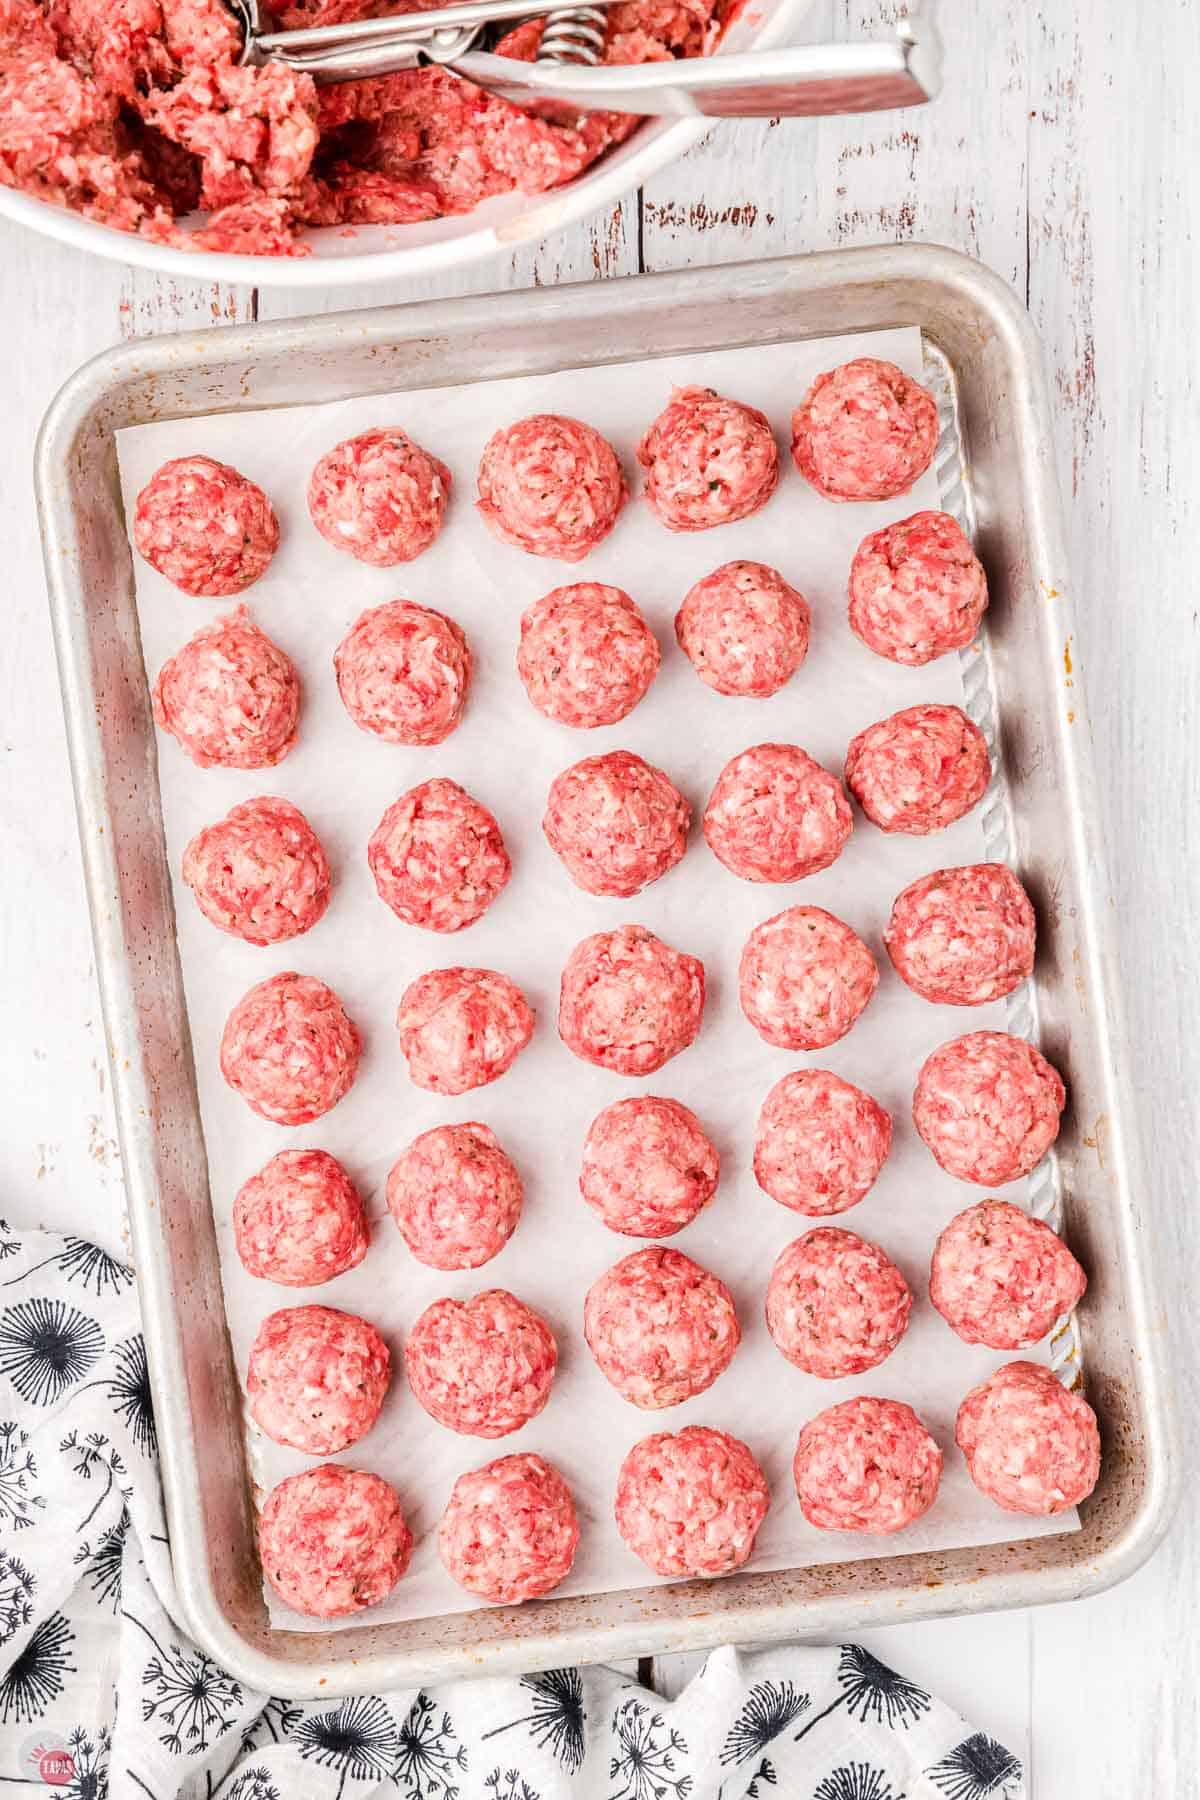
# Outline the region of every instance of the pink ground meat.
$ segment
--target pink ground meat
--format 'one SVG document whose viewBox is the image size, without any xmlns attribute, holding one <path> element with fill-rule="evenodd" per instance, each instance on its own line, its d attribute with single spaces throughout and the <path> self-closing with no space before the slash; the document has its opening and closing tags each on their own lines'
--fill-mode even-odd
<svg viewBox="0 0 1200 1800">
<path fill-rule="evenodd" d="M 359 1265 L 368 1250 L 370 1234 L 362 1199 L 346 1171 L 335 1158 L 322 1150 L 281 1151 L 241 1187 L 235 1200 L 233 1222 L 236 1250 L 248 1273 L 286 1286 L 317 1286 Z"/>
<path fill-rule="evenodd" d="M 1033 972 L 1037 924 L 1031 902 L 1016 875 L 1003 864 L 989 863 L 936 871 L 907 886 L 895 900 L 883 939 L 891 961 L 905 983 L 925 999 L 936 1004 L 968 1006 L 984 1004 L 1009 994 Z"/>
<path fill-rule="evenodd" d="M 933 1251 L 929 1293 L 935 1308 L 962 1340 L 1000 1350 L 1027 1348 L 1044 1338 L 1058 1319 L 1070 1312 L 1084 1294 L 1088 1280 L 1078 1262 L 1052 1228 L 1005 1201 L 990 1198 L 960 1212 L 942 1231 Z"/>
<path fill-rule="evenodd" d="M 630 1236 L 655 1238 L 673 1235 L 691 1222 L 715 1194 L 720 1174 L 720 1156 L 693 1113 L 676 1100 L 653 1096 L 638 1096 L 610 1104 L 591 1122 L 584 1145 L 580 1175 L 580 1193 L 610 1229 Z"/>
<path fill-rule="evenodd" d="M 766 1477 L 745 1443 L 715 1428 L 692 1425 L 676 1433 L 657 1433 L 640 1440 L 626 1456 L 619 1471 L 614 1508 L 617 1526 L 625 1543 L 653 1572 L 665 1576 L 719 1576 L 743 1566 L 753 1552 L 755 1537 L 771 1503 Z"/>
<path fill-rule="evenodd" d="M 808 1522 L 819 1529 L 889 1534 L 903 1529 L 925 1514 L 936 1499 L 943 1465 L 942 1452 L 911 1407 L 895 1400 L 860 1396 L 818 1413 L 800 1432 L 792 1470 L 801 1509 Z"/>
<path fill-rule="evenodd" d="M 629 1075 L 649 1075 L 691 1044 L 699 1031 L 704 1006 L 705 978 L 701 961 L 672 948 L 644 927 L 632 925 L 587 937 L 571 952 L 562 974 L 558 1026 L 563 1041 L 578 1057 L 614 1072 Z"/>
<path fill-rule="evenodd" d="M 1092 1492 L 1099 1477 L 1100 1443 L 1096 1415 L 1082 1395 L 1066 1389 L 1048 1367 L 1014 1360 L 967 1394 L 957 1413 L 956 1440 L 965 1457 L 971 1479 L 981 1491 L 1006 1511 L 1033 1516 L 1056 1515 L 1075 1506 Z"/>
<path fill-rule="evenodd" d="M 406 792 L 387 809 L 368 844 L 368 861 L 380 897 L 405 923 L 442 933 L 456 932 L 476 922 L 504 889 L 511 875 L 511 864 L 498 823 L 488 809 L 455 782 L 436 777 Z"/>
<path fill-rule="evenodd" d="M 334 664 L 340 696 L 355 724 L 391 743 L 425 747 L 440 743 L 456 728 L 464 714 L 473 661 L 465 635 L 450 617 L 402 598 L 363 612 L 335 652 Z"/>
<path fill-rule="evenodd" d="M 770 1091 L 759 1115 L 754 1152 L 754 1175 L 761 1188 L 781 1205 L 812 1217 L 842 1213 L 862 1200 L 876 1180 L 891 1147 L 892 1120 L 871 1096 L 827 1070 L 808 1069 L 788 1074 Z"/>
<path fill-rule="evenodd" d="M 755 512 L 770 498 L 778 482 L 778 450 L 768 421 L 762 412 L 699 386 L 675 389 L 671 401 L 651 426 L 638 447 L 638 461 L 646 471 L 645 498 L 659 519 L 673 531 L 695 531 L 731 523 Z"/>
<path fill-rule="evenodd" d="M 629 492 L 616 454 L 605 438 L 589 424 L 561 415 L 539 413 L 493 433 L 484 450 L 478 473 L 478 510 L 489 529 L 499 540 L 532 554 L 574 563 L 580 561 L 610 533 Z"/>
<path fill-rule="evenodd" d="M 783 1249 L 772 1270 L 766 1295 L 766 1320 L 771 1337 L 786 1358 L 809 1375 L 829 1380 L 861 1373 L 878 1366 L 894 1351 L 907 1329 L 913 1296 L 901 1272 L 879 1247 L 842 1228 L 822 1227 L 806 1233 Z"/>
<path fill-rule="evenodd" d="M 741 1338 L 732 1296 L 723 1282 L 681 1252 L 655 1245 L 633 1252 L 614 1265 L 590 1287 L 585 1302 L 583 1332 L 602 1373 L 624 1398 L 642 1409 L 656 1410 L 673 1406 L 709 1388 L 730 1364 Z"/>
<path fill-rule="evenodd" d="M 557 1347 L 549 1327 L 537 1313 L 506 1290 L 485 1291 L 466 1301 L 448 1298 L 433 1303 L 418 1318 L 404 1348 L 410 1386 L 417 1400 L 438 1423 L 458 1433 L 492 1439 L 518 1430 L 546 1406 L 557 1365 Z"/>
<path fill-rule="evenodd" d="M 696 583 L 688 592 L 675 618 L 675 637 L 703 682 L 724 696 L 766 698 L 782 688 L 804 661 L 809 645 L 811 613 L 806 599 L 776 570 L 759 562 L 737 561 L 724 564 Z"/>
<path fill-rule="evenodd" d="M 453 1096 L 490 1083 L 504 1074 L 533 1035 L 534 1015 L 519 988 L 507 976 L 488 969 L 454 967 L 430 971 L 410 984 L 402 994 L 397 1020 L 402 1052 L 407 1060 L 410 1079 L 419 1087 L 435 1093 Z"/>
<path fill-rule="evenodd" d="M 441 529 L 452 483 L 449 468 L 396 427 L 371 429 L 336 445 L 316 463 L 308 483 L 307 502 L 313 525 L 329 544 L 372 566 L 389 567 L 413 560 L 431 545 Z"/>
<path fill-rule="evenodd" d="M 988 601 L 986 576 L 966 537 L 952 516 L 928 510 L 866 536 L 856 552 L 849 576 L 849 623 L 861 640 L 879 655 L 904 666 L 919 666 L 973 642 Z"/>
<path fill-rule="evenodd" d="M 137 495 L 132 533 L 139 555 L 184 593 L 203 596 L 230 596 L 244 591 L 266 571 L 279 544 L 278 520 L 264 491 L 233 468 L 204 456 L 189 456 L 166 462 Z"/>
<path fill-rule="evenodd" d="M 333 1108 L 349 1090 L 357 1075 L 362 1039 L 335 992 L 319 979 L 286 971 L 259 983 L 248 991 L 229 1014 L 220 1043 L 220 1066 L 223 1077 L 259 1116 L 279 1124 L 293 1126 L 311 1122 Z"/>
<path fill-rule="evenodd" d="M 1065 1087 L 1057 1071 L 1030 1042 L 1002 1032 L 986 1031 L 968 1034 L 938 1047 L 921 1066 L 913 1099 L 913 1117 L 916 1128 L 939 1164 L 952 1176 L 988 1186 L 1019 1179 L 1031 1171 L 1055 1142 L 1065 1101 Z"/>
<path fill-rule="evenodd" d="M 661 877 L 683 859 L 691 820 L 691 807 L 665 773 L 631 752 L 618 751 L 580 761 L 556 777 L 550 788 L 542 824 L 548 841 L 579 888 L 596 895 L 630 897 Z"/>
<path fill-rule="evenodd" d="M 283 799 L 263 796 L 237 805 L 221 820 L 197 833 L 186 846 L 182 862 L 182 880 L 191 888 L 203 916 L 220 929 L 258 947 L 283 942 L 305 933 L 322 918 L 329 904 L 331 881 L 329 864 L 319 840 L 301 811 Z"/>
<path fill-rule="evenodd" d="M 282 1601 L 297 1612 L 316 1618 L 344 1617 L 385 1600 L 408 1568 L 414 1543 L 394 1489 L 377 1475 L 329 1463 L 285 1479 L 272 1490 L 263 1507 L 259 1527 L 259 1550 L 263 1571 Z"/>
<path fill-rule="evenodd" d="M 392 1363 L 387 1345 L 375 1327 L 360 1317 L 324 1306 L 310 1305 L 280 1309 L 263 1320 L 251 1348 L 245 1389 L 252 1418 L 273 1441 L 315 1456 L 333 1455 L 364 1438 L 377 1420 L 389 1385 Z"/>
<path fill-rule="evenodd" d="M 778 1048 L 812 1050 L 826 1047 L 846 1035 L 870 1000 L 878 984 L 878 970 L 870 950 L 849 926 L 820 907 L 796 906 L 776 915 L 754 928 L 742 952 L 739 968 L 739 997 L 744 1015 L 766 1041 Z"/>
<path fill-rule="evenodd" d="M 661 655 L 657 642 L 632 598 L 619 588 L 586 582 L 554 589 L 526 611 L 521 621 L 517 670 L 533 705 L 546 716 L 564 725 L 585 729 L 614 724 L 627 715 L 644 696 L 659 670 Z"/>
<path fill-rule="evenodd" d="M 441 1270 L 475 1269 L 492 1259 L 504 1247 L 518 1223 L 523 1203 L 523 1187 L 519 1172 L 487 1125 L 469 1122 L 433 1128 L 417 1137 L 400 1156 L 389 1173 L 386 1190 L 388 1207 L 410 1251 L 422 1264 Z"/>
<path fill-rule="evenodd" d="M 719 775 L 702 818 L 705 838 L 718 859 L 740 878 L 758 882 L 796 881 L 832 865 L 850 837 L 853 821 L 850 805 L 838 780 L 795 745 L 770 743 L 754 746 L 731 759 Z"/>
<path fill-rule="evenodd" d="M 557 1470 L 539 1455 L 518 1453 L 500 1458 L 458 1477 L 437 1531 L 438 1552 L 449 1575 L 467 1591 L 498 1604 L 515 1604 L 546 1594 L 559 1585 L 570 1571 L 579 1541 L 579 1527 L 571 1491 Z"/>
<path fill-rule="evenodd" d="M 793 416 L 792 458 L 801 474 L 823 497 L 837 502 L 886 500 L 907 492 L 931 464 L 938 440 L 937 410 L 932 395 L 891 362 L 863 356 L 818 376 Z"/>
<path fill-rule="evenodd" d="M 300 696 L 299 676 L 289 658 L 252 622 L 244 606 L 200 629 L 161 669 L 153 690 L 153 714 L 158 727 L 176 738 L 182 750 L 199 766 L 259 769 L 278 765 L 296 744 Z"/>
<path fill-rule="evenodd" d="M 959 707 L 929 704 L 904 709 L 860 732 L 848 746 L 844 780 L 868 819 L 886 832 L 926 835 L 943 829 L 970 811 L 984 795 L 992 774 L 985 736 Z"/>
</svg>

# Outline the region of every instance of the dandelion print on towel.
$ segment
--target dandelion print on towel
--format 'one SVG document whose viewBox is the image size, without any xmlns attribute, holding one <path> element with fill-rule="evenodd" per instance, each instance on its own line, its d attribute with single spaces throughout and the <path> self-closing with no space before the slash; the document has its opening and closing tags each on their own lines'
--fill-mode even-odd
<svg viewBox="0 0 1200 1800">
<path fill-rule="evenodd" d="M 121 1417 L 139 1449 L 148 1456 L 156 1456 L 158 1447 L 144 1337 L 139 1333 L 116 1346 L 113 1356 L 118 1371 L 96 1383 L 106 1391 L 116 1413 Z"/>
<path fill-rule="evenodd" d="M 401 1790 L 405 1800 L 459 1800 L 460 1789 L 457 1778 L 468 1769 L 467 1750 L 458 1741 L 451 1716 L 443 1710 L 440 1715 L 434 1701 L 423 1692 L 419 1692 L 400 1731 L 400 1752 L 391 1775 L 392 1782 Z"/>
<path fill-rule="evenodd" d="M 102 1298 L 107 1287 L 116 1295 L 130 1287 L 133 1281 L 133 1271 L 115 1259 L 97 1245 L 73 1236 L 68 1236 L 63 1240 L 64 1248 L 1 1284 L 5 1286 L 17 1285 L 46 1267 L 56 1267 L 69 1282 L 78 1284 L 94 1292 L 97 1298 Z"/>
<path fill-rule="evenodd" d="M 117 1524 L 102 1532 L 94 1547 L 86 1540 L 80 1544 L 74 1558 L 75 1565 L 83 1564 L 83 1575 L 98 1603 L 110 1605 L 115 1614 L 120 1608 L 123 1561 L 130 1516 L 126 1509 Z"/>
<path fill-rule="evenodd" d="M 74 1636 L 65 1618 L 55 1612 L 39 1625 L 0 1682 L 0 1724 L 24 1724 L 42 1716 L 64 1691 L 64 1675 L 78 1672 L 70 1657 L 74 1644 Z"/>
<path fill-rule="evenodd" d="M 241 1772 L 232 1786 L 222 1796 L 222 1800 L 282 1800 L 279 1789 L 273 1783 L 270 1771 L 265 1767 L 256 1767 Z"/>
<path fill-rule="evenodd" d="M 32 1512 L 45 1509 L 45 1498 L 34 1489 L 38 1474 L 35 1456 L 29 1448 L 29 1436 L 16 1420 L 0 1420 L 0 1531 L 10 1526 L 16 1531 L 34 1523 Z"/>
<path fill-rule="evenodd" d="M 293 1739 L 305 1759 L 339 1772 L 337 1800 L 341 1798 L 347 1779 L 364 1780 L 374 1777 L 381 1779 L 388 1774 L 399 1748 L 399 1739 L 391 1713 L 379 1697 L 359 1697 L 344 1700 L 336 1709 L 309 1717 L 300 1724 Z"/>
<path fill-rule="evenodd" d="M 35 1298 L 6 1307 L 0 1315 L 0 1374 L 9 1378 L 18 1394 L 27 1402 L 41 1406 L 53 1405 L 69 1387 L 83 1378 L 95 1364 L 104 1349 L 104 1337 L 95 1321 L 59 1299 Z"/>
<path fill-rule="evenodd" d="M 498 1766 L 485 1779 L 485 1800 L 541 1800 L 538 1792 L 525 1781 L 518 1770 L 512 1769 L 502 1771 Z"/>
<path fill-rule="evenodd" d="M 243 1731 L 240 1750 L 243 1755 L 253 1751 L 265 1743 L 277 1743 L 288 1739 L 302 1717 L 302 1708 L 290 1701 L 273 1696 L 266 1701 L 260 1714 Z"/>
<path fill-rule="evenodd" d="M 538 1749 L 548 1748 L 569 1774 L 577 1773 L 584 1760 L 586 1716 L 581 1675 L 577 1668 L 565 1668 L 520 1677 L 519 1687 L 532 1695 L 529 1712 L 484 1734 L 484 1741 L 524 1725 L 529 1726 L 529 1734 Z"/>
<path fill-rule="evenodd" d="M 873 1768 L 864 1762 L 844 1765 L 835 1769 L 820 1782 L 814 1791 L 813 1800 L 905 1800 L 904 1795 L 893 1790 L 885 1770 Z"/>
<path fill-rule="evenodd" d="M 842 1691 L 834 1701 L 811 1719 L 795 1735 L 797 1742 L 839 1707 L 845 1706 L 850 1715 L 865 1722 L 884 1723 L 891 1729 L 906 1729 L 930 1709 L 932 1699 L 926 1691 L 893 1670 L 859 1645 L 848 1645 L 841 1648 L 837 1677 Z"/>
<path fill-rule="evenodd" d="M 809 1694 L 799 1692 L 791 1681 L 781 1682 L 766 1681 L 752 1686 L 719 1752 L 722 1765 L 741 1764 L 760 1753 L 811 1706 Z"/>
<path fill-rule="evenodd" d="M 687 1755 L 687 1742 L 677 1730 L 667 1727 L 663 1715 L 636 1698 L 629 1698 L 616 1709 L 612 1727 L 617 1740 L 618 1753 L 612 1756 L 608 1777 L 615 1786 L 610 1800 L 684 1800 L 694 1786 L 691 1775 L 680 1770 L 679 1758 Z"/>
<path fill-rule="evenodd" d="M 37 1585 L 36 1577 L 20 1559 L 0 1549 L 0 1645 L 4 1644 L 30 1623 L 33 1617 L 32 1601 Z"/>
<path fill-rule="evenodd" d="M 126 1485 L 128 1471 L 117 1447 L 103 1433 L 89 1433 L 81 1440 L 74 1429 L 59 1444 L 60 1453 L 71 1458 L 74 1473 L 89 1482 L 95 1478 L 98 1482 L 98 1492 L 90 1509 L 76 1529 L 84 1531 L 107 1499 L 115 1484 L 121 1484 L 121 1491 L 128 1499 L 131 1489 Z"/>
<path fill-rule="evenodd" d="M 169 1639 L 165 1649 L 141 1620 L 124 1608 L 122 1615 L 138 1628 L 156 1651 L 142 1671 L 142 1720 L 160 1725 L 159 1741 L 175 1754 L 199 1755 L 210 1748 L 232 1725 L 243 1702 L 240 1684 L 217 1666 L 204 1652 L 196 1648 L 184 1649 Z"/>
<path fill-rule="evenodd" d="M 961 1743 L 925 1773 L 947 1800 L 987 1800 L 993 1796 L 1002 1800 L 1019 1789 L 1022 1778 L 1022 1764 L 1006 1748 L 984 1733 L 976 1733 Z"/>
</svg>

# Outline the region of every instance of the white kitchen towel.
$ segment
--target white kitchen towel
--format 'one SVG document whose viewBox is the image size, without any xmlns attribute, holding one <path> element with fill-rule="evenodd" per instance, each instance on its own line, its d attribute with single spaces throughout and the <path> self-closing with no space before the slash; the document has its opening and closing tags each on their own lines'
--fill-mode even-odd
<svg viewBox="0 0 1200 1800">
<path fill-rule="evenodd" d="M 1021 1763 L 1007 1750 L 860 1646 L 786 1648 L 750 1655 L 716 1650 L 678 1700 L 665 1702 L 618 1671 L 599 1666 L 334 1701 L 295 1703 L 246 1691 L 177 1627 L 145 1353 L 132 1272 L 91 1243 L 37 1232 L 17 1235 L 0 1221 L 0 1786 L 40 1783 L 63 1800 L 350 1800 L 385 1794 L 396 1800 L 1024 1800 Z"/>
</svg>

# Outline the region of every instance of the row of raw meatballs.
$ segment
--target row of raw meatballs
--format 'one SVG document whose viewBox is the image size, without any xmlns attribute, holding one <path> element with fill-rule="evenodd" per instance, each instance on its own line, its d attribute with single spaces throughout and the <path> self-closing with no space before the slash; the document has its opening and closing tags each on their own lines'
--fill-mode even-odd
<svg viewBox="0 0 1200 1800">
<path fill-rule="evenodd" d="M 616 452 L 595 428 L 565 415 L 538 413 L 495 432 L 485 447 L 478 473 L 478 512 L 496 537 L 531 554 L 578 563 L 610 533 L 630 492 Z M 815 490 L 830 500 L 886 500 L 906 493 L 932 461 L 938 437 L 937 409 L 931 395 L 890 362 L 862 357 L 818 376 L 793 416 L 792 460 Z M 138 552 L 172 583 L 188 594 L 225 597 L 242 592 L 265 572 L 280 542 L 279 521 L 263 489 L 231 467 L 204 456 L 188 456 L 164 464 L 136 497 L 133 536 Z M 764 413 L 699 386 L 679 388 L 638 446 L 637 459 L 646 472 L 644 498 L 660 520 L 673 531 L 697 531 L 744 519 L 766 504 L 778 484 L 780 455 Z M 308 484 L 308 510 L 315 528 L 332 546 L 376 567 L 411 562 L 432 544 L 442 528 L 452 488 L 449 468 L 398 428 L 368 430 L 335 446 L 316 463 Z"/>
</svg>

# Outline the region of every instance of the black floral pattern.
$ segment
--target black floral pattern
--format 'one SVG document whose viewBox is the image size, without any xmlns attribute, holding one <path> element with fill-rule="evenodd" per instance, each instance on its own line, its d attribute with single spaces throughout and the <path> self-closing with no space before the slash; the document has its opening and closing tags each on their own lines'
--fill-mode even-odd
<svg viewBox="0 0 1200 1800">
<path fill-rule="evenodd" d="M 839 1707 L 845 1706 L 852 1717 L 907 1730 L 910 1723 L 921 1718 L 931 1707 L 931 1698 L 925 1690 L 890 1668 L 861 1646 L 850 1645 L 841 1647 L 837 1676 L 842 1692 L 794 1735 L 797 1742 Z"/>
<path fill-rule="evenodd" d="M 485 1779 L 486 1800 L 540 1800 L 540 1795 L 521 1775 L 517 1769 L 502 1770 L 498 1766 Z"/>
<path fill-rule="evenodd" d="M 610 1760 L 609 1779 L 614 1785 L 611 1800 L 685 1800 L 693 1785 L 692 1775 L 680 1770 L 678 1759 L 687 1754 L 687 1742 L 676 1729 L 668 1726 L 662 1714 L 634 1696 L 618 1705 L 611 1726 L 617 1741 L 617 1750 Z"/>
<path fill-rule="evenodd" d="M 133 1272 L 97 1245 L 73 1236 L 66 1236 L 63 1248 L 0 1285 L 7 1286 L 17 1285 L 44 1268 L 54 1267 L 69 1281 L 94 1290 L 96 1298 L 102 1298 L 107 1287 L 116 1295 L 131 1286 L 133 1281 Z"/>
<path fill-rule="evenodd" d="M 529 1735 L 538 1748 L 548 1748 L 570 1775 L 576 1773 L 583 1763 L 585 1752 L 586 1713 L 584 1705 L 582 1679 L 578 1668 L 566 1668 L 520 1677 L 519 1687 L 532 1695 L 531 1711 L 484 1734 L 484 1741 L 523 1725 L 529 1726 Z"/>
<path fill-rule="evenodd" d="M 281 1800 L 280 1790 L 275 1786 L 267 1767 L 253 1767 L 240 1773 L 228 1789 L 222 1791 L 222 1800 Z"/>
<path fill-rule="evenodd" d="M 1022 1778 L 1022 1764 L 1004 1746 L 983 1733 L 975 1733 L 958 1745 L 936 1764 L 925 1772 L 928 1779 L 950 1800 L 985 1800 L 996 1793 L 1004 1796 L 1019 1788 Z"/>
<path fill-rule="evenodd" d="M 83 1576 L 99 1604 L 109 1604 L 114 1613 L 120 1611 L 124 1551 L 130 1520 L 127 1509 L 116 1524 L 103 1532 L 93 1546 L 86 1540 L 80 1543 L 74 1558 L 76 1565 L 83 1565 Z"/>
<path fill-rule="evenodd" d="M 94 1384 L 104 1388 L 115 1411 L 124 1421 L 139 1449 L 149 1457 L 157 1457 L 158 1444 L 144 1338 L 140 1332 L 116 1346 L 113 1356 L 117 1372 Z"/>
<path fill-rule="evenodd" d="M 875 1768 L 863 1761 L 838 1766 L 819 1782 L 814 1792 L 813 1800 L 904 1800 L 904 1795 L 893 1792 L 886 1770 Z"/>
<path fill-rule="evenodd" d="M 31 1622 L 33 1615 L 33 1598 L 37 1584 L 36 1576 L 22 1560 L 4 1551 L 0 1551 L 0 1645 L 4 1644 Z"/>
<path fill-rule="evenodd" d="M 459 1741 L 450 1715 L 442 1709 L 439 1721 L 437 1705 L 426 1693 L 419 1692 L 400 1731 L 400 1750 L 390 1779 L 402 1791 L 406 1800 L 458 1800 L 460 1790 L 456 1778 L 467 1770 L 467 1750 Z"/>
<path fill-rule="evenodd" d="M 11 1228 L 5 1220 L 0 1219 L 0 1262 L 20 1253 L 20 1242 L 12 1233 Z"/>
<path fill-rule="evenodd" d="M 104 1348 L 104 1339 L 97 1322 L 63 1301 L 39 1297 L 6 1307 L 0 1315 L 0 1375 L 8 1377 L 21 1398 L 37 1406 L 52 1406 L 70 1386 L 82 1379 L 96 1363 Z"/>
<path fill-rule="evenodd" d="M 111 1739 L 108 1728 L 101 1728 L 95 1734 L 80 1725 L 70 1732 L 68 1742 L 74 1771 L 67 1782 L 55 1784 L 52 1790 L 57 1800 L 107 1800 L 109 1789 L 108 1773 Z"/>
<path fill-rule="evenodd" d="M 94 1478 L 98 1483 L 97 1498 L 76 1529 L 84 1531 L 108 1498 L 114 1485 L 118 1485 L 127 1499 L 131 1491 L 127 1484 L 128 1470 L 118 1449 L 104 1433 L 87 1433 L 82 1439 L 73 1429 L 60 1441 L 59 1452 L 71 1459 L 74 1473 L 90 1483 Z"/>
<path fill-rule="evenodd" d="M 45 1499 L 34 1487 L 38 1475 L 36 1459 L 29 1447 L 29 1436 L 17 1420 L 0 1420 L 0 1530 L 10 1524 L 16 1531 L 33 1524 L 33 1512 L 45 1509 Z"/>
<path fill-rule="evenodd" d="M 799 1692 L 791 1681 L 779 1682 L 767 1681 L 751 1687 L 725 1740 L 720 1753 L 721 1764 L 741 1764 L 760 1753 L 811 1706 L 809 1694 Z"/>
<path fill-rule="evenodd" d="M 239 1683 L 217 1666 L 203 1651 L 193 1647 L 183 1648 L 169 1639 L 165 1648 L 141 1620 L 124 1608 L 122 1613 L 150 1642 L 155 1652 L 142 1671 L 142 1718 L 163 1727 L 158 1734 L 160 1743 L 175 1754 L 200 1755 L 231 1728 L 243 1701 Z"/>
<path fill-rule="evenodd" d="M 302 1709 L 290 1701 L 276 1697 L 267 1698 L 258 1717 L 243 1731 L 241 1745 L 242 1754 L 249 1753 L 267 1742 L 276 1743 L 283 1741 L 289 1737 L 302 1718 Z"/>
<path fill-rule="evenodd" d="M 0 1682 L 0 1723 L 27 1723 L 44 1715 L 49 1706 L 63 1694 L 65 1674 L 78 1672 L 70 1658 L 74 1643 L 74 1635 L 64 1617 L 56 1612 L 39 1624 Z"/>
<path fill-rule="evenodd" d="M 343 1700 L 336 1709 L 304 1719 L 296 1731 L 293 1739 L 304 1759 L 339 1771 L 338 1800 L 342 1795 L 347 1779 L 365 1780 L 372 1777 L 382 1778 L 388 1773 L 399 1747 L 399 1739 L 391 1713 L 379 1697 L 359 1697 Z"/>
</svg>

